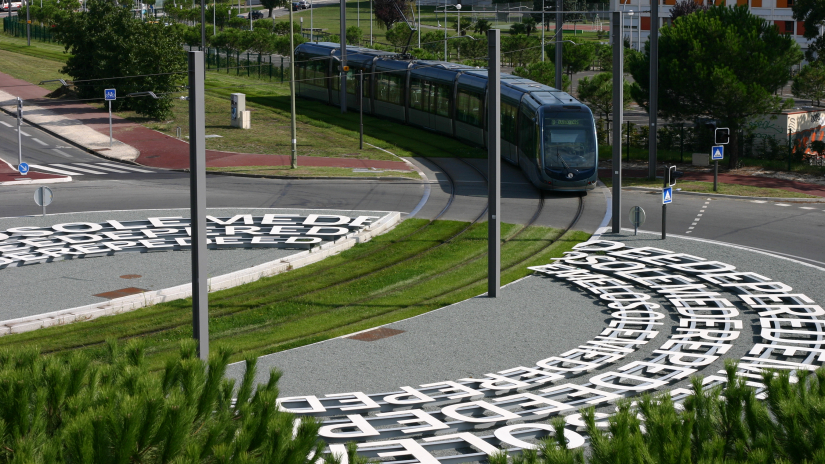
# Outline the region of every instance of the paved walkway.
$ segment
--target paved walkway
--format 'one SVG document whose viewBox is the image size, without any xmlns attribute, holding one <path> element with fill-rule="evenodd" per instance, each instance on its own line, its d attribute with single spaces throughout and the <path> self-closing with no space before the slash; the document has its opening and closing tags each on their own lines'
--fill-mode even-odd
<svg viewBox="0 0 825 464">
<path fill-rule="evenodd" d="M 825 186 L 816 184 L 804 183 L 782 179 L 767 177 L 726 174 L 719 173 L 718 180 L 721 183 L 744 185 L 763 188 L 771 188 L 806 194 L 822 197 L 825 197 Z M 713 175 L 711 172 L 705 172 L 685 171 L 682 180 L 713 182 Z M 647 171 L 645 170 L 622 170 L 623 177 L 647 177 Z M 599 175 L 603 178 L 610 178 L 611 174 L 611 169 L 599 169 Z"/>
<path fill-rule="evenodd" d="M 189 167 L 189 144 L 183 141 L 113 115 L 112 120 L 114 138 L 119 141 L 136 149 L 139 153 L 136 159 L 128 159 L 146 166 L 170 169 L 185 169 Z M 88 127 L 108 137 L 109 131 L 108 112 L 89 104 L 77 103 L 65 103 L 57 104 L 42 100 L 50 91 L 0 72 L 0 80 L 7 92 L 15 97 L 20 97 L 26 102 L 43 107 L 39 112 L 50 112 L 75 124 Z M 246 154 L 206 150 L 207 167 L 252 166 L 282 166 L 290 164 L 290 156 L 283 155 Z M 403 161 L 391 161 L 299 156 L 298 164 L 302 166 L 322 166 L 331 167 L 388 169 L 409 171 L 413 168 Z M 107 148 L 86 147 L 83 142 L 73 141 L 103 156 L 108 156 Z"/>
</svg>

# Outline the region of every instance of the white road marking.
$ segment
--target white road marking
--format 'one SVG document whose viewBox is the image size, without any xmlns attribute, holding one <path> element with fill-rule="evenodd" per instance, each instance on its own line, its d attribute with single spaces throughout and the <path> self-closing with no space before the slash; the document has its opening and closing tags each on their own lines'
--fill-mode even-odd
<svg viewBox="0 0 825 464">
<path fill-rule="evenodd" d="M 44 146 L 47 146 L 48 144 L 42 141 L 37 138 L 32 138 L 32 140 Z"/>
<path fill-rule="evenodd" d="M 800 207 L 800 209 L 810 210 L 814 210 L 816 208 L 812 207 Z"/>
<path fill-rule="evenodd" d="M 791 204 L 777 203 L 774 205 L 779 206 L 785 207 L 789 206 L 793 206 Z"/>
<path fill-rule="evenodd" d="M 100 167 L 105 166 L 110 166 L 131 171 L 139 172 L 144 173 L 153 173 L 156 171 L 152 171 L 131 166 L 132 165 L 118 165 L 110 163 L 98 163 L 95 165 Z"/>
<path fill-rule="evenodd" d="M 73 163 L 72 166 L 83 166 L 88 167 L 94 169 L 98 169 L 118 173 L 129 173 L 129 171 L 117 169 L 110 167 L 106 165 L 95 163 L 97 164 L 83 163 Z"/>
<path fill-rule="evenodd" d="M 71 165 L 54 164 L 54 166 L 57 166 L 63 169 L 68 169 L 75 170 L 92 174 L 106 174 L 106 172 L 95 171 L 90 169 L 78 167 Z"/>
<path fill-rule="evenodd" d="M 29 166 L 38 170 L 42 170 L 51 171 L 60 174 L 73 176 L 78 175 L 84 175 L 78 173 L 66 171 L 59 169 L 53 168 L 49 166 L 37 165 L 33 164 Z"/>
<path fill-rule="evenodd" d="M 63 156 L 68 158 L 72 158 L 73 156 L 57 148 L 53 148 L 53 151 Z"/>
<path fill-rule="evenodd" d="M 24 136 L 28 137 L 31 135 L 27 133 L 21 130 L 20 129 L 20 133 Z"/>
<path fill-rule="evenodd" d="M 767 203 L 767 201 L 761 200 L 752 200 L 752 202 L 762 204 Z"/>
<path fill-rule="evenodd" d="M 10 128 L 13 127 L 12 125 L 7 123 L 3 121 L 0 121 L 0 125 L 1 124 L 5 126 Z"/>
</svg>

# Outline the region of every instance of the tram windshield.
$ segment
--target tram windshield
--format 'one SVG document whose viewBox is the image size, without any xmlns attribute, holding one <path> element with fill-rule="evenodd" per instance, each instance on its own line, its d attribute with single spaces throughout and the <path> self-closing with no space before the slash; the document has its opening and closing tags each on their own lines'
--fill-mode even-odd
<svg viewBox="0 0 825 464">
<path fill-rule="evenodd" d="M 552 170 L 577 171 L 594 168 L 596 155 L 593 118 L 588 112 L 546 112 L 543 116 L 543 143 L 545 167 Z"/>
</svg>

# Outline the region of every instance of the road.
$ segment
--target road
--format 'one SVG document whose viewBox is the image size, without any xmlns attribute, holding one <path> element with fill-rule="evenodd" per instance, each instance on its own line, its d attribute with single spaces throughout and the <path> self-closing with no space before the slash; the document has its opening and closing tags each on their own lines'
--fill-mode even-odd
<svg viewBox="0 0 825 464">
<path fill-rule="evenodd" d="M 667 207 L 667 233 L 726 242 L 788 255 L 807 263 L 825 267 L 825 248 L 821 243 L 821 232 L 825 223 L 825 203 L 804 203 L 789 201 L 773 201 L 719 198 L 682 194 L 674 192 L 674 202 Z M 642 229 L 661 233 L 662 206 L 660 192 L 649 193 L 625 190 L 622 199 L 622 227 L 633 229 L 627 217 L 628 210 L 635 205 L 641 206 L 646 212 L 646 220 Z"/>
</svg>

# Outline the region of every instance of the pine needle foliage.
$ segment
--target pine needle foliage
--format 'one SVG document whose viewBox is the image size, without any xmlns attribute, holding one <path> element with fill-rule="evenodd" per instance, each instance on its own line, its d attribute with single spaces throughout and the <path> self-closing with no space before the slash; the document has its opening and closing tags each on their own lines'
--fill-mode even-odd
<svg viewBox="0 0 825 464">
<path fill-rule="evenodd" d="M 568 450 L 563 437 L 564 420 L 554 422 L 555 436 L 540 443 L 537 451 L 527 450 L 511 459 L 512 464 L 693 464 L 825 464 L 825 367 L 814 372 L 800 371 L 793 380 L 788 371 L 763 372 L 761 379 L 767 390 L 759 394 L 738 375 L 736 363 L 730 362 L 725 365 L 728 382 L 725 389 L 718 387 L 703 390 L 702 378 L 692 378 L 693 395 L 685 400 L 683 406 L 677 407 L 668 394 L 655 396 L 646 394 L 637 402 L 619 401 L 615 413 L 605 422 L 597 423 L 594 408 L 582 411 L 589 438 L 586 460 L 582 449 Z M 503 453 L 489 457 L 489 464 L 508 464 L 507 454 Z"/>
<path fill-rule="evenodd" d="M 268 383 L 253 388 L 255 358 L 248 358 L 246 374 L 233 400 L 235 382 L 224 377 L 231 351 L 221 348 L 205 362 L 197 358 L 194 341 L 183 341 L 178 359 L 169 361 L 162 373 L 149 373 L 144 355 L 144 344 L 134 339 L 122 347 L 109 341 L 106 359 L 94 361 L 79 351 L 66 358 L 41 355 L 36 349 L 0 350 L 0 463 L 179 464 L 237 463 L 308 464 L 325 446 L 318 439 L 319 424 L 311 418 L 302 418 L 297 424 L 294 416 L 277 408 L 279 372 L 274 369 Z"/>
</svg>

